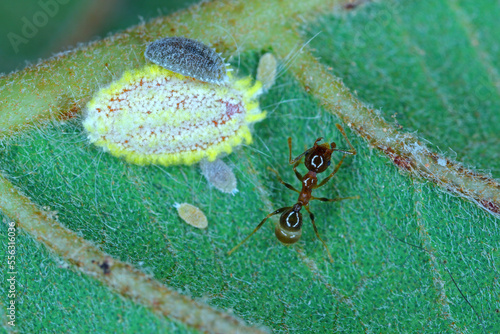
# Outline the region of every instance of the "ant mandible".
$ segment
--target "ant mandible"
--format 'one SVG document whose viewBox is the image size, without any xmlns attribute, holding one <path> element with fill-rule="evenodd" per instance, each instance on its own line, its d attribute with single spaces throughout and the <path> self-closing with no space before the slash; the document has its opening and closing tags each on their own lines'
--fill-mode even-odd
<svg viewBox="0 0 500 334">
<path fill-rule="evenodd" d="M 312 196 L 312 190 L 323 186 L 336 174 L 347 155 L 357 155 L 356 151 L 349 141 L 345 132 L 338 123 L 336 126 L 350 146 L 351 150 L 345 150 L 337 149 L 335 142 L 329 143 L 318 144 L 323 138 L 321 137 L 316 140 L 312 148 L 308 149 L 304 152 L 292 160 L 292 141 L 291 137 L 288 138 L 289 154 L 289 164 L 293 164 L 293 169 L 296 176 L 302 184 L 302 188 L 300 192 L 290 184 L 283 181 L 276 170 L 268 167 L 269 170 L 275 173 L 280 183 L 299 194 L 297 203 L 290 207 L 283 207 L 267 215 L 253 231 L 252 233 L 227 253 L 230 255 L 235 251 L 255 233 L 260 229 L 267 219 L 277 214 L 281 214 L 280 219 L 275 228 L 275 234 L 278 240 L 287 245 L 295 243 L 300 239 L 302 232 L 301 230 L 303 221 L 301 211 L 303 206 L 309 214 L 316 236 L 323 244 L 328 254 L 330 261 L 334 262 L 326 244 L 319 235 L 314 219 L 314 215 L 309 208 L 309 202 L 312 200 L 317 200 L 325 202 L 335 202 L 347 199 L 356 199 L 360 197 L 357 196 L 330 199 Z M 318 184 L 317 174 L 324 172 L 331 165 L 331 156 L 334 151 L 342 152 L 343 156 L 331 174 Z M 303 177 L 296 169 L 305 155 L 304 165 L 309 170 Z"/>
</svg>

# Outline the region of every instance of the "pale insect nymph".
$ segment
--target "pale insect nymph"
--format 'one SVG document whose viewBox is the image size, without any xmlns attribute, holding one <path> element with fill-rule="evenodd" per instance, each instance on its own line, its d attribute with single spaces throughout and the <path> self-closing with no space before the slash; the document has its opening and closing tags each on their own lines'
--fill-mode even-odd
<svg viewBox="0 0 500 334">
<path fill-rule="evenodd" d="M 207 228 L 208 224 L 207 218 L 203 212 L 197 207 L 187 203 L 175 203 L 174 206 L 177 210 L 180 217 L 188 224 L 199 229 L 203 229 Z"/>
</svg>

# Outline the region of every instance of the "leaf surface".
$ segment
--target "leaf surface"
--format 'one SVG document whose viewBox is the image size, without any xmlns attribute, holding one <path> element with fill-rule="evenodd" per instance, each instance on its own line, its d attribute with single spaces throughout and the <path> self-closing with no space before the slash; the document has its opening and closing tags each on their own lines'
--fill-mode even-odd
<svg viewBox="0 0 500 334">
<path fill-rule="evenodd" d="M 281 185 L 267 167 L 275 168 L 285 181 L 300 187 L 288 162 L 287 137 L 292 136 L 296 156 L 319 137 L 348 148 L 335 126 L 339 119 L 325 111 L 285 70 L 269 93 L 261 97 L 261 106 L 268 111 L 268 117 L 253 127 L 254 144 L 242 147 L 224 159 L 236 171 L 239 193 L 235 196 L 220 193 L 208 185 L 197 166 L 163 167 L 130 165 L 88 144 L 80 118 L 35 129 L 20 137 L 5 139 L 0 157 L 4 175 L 38 205 L 56 213 L 59 222 L 116 259 L 122 260 L 186 295 L 225 311 L 230 310 L 250 324 L 262 324 L 277 332 L 482 332 L 495 332 L 500 329 L 499 274 L 496 264 L 500 240 L 497 219 L 471 203 L 443 192 L 441 188 L 400 172 L 393 163 L 350 131 L 346 132 L 359 154 L 347 160 L 334 178 L 314 195 L 332 198 L 359 195 L 360 199 L 331 203 L 311 202 L 319 232 L 332 253 L 334 264 L 330 263 L 305 214 L 303 238 L 294 246 L 284 247 L 276 239 L 270 221 L 230 258 L 225 253 L 250 233 L 268 213 L 296 202 L 296 194 Z M 381 109 L 381 115 L 388 119 L 397 112 L 396 121 L 409 131 L 415 131 L 442 150 L 453 149 L 459 160 L 499 176 L 499 49 L 496 19 L 500 13 L 499 5 L 451 0 L 447 2 L 409 1 L 369 4 L 348 13 L 344 10 L 322 17 L 304 28 L 304 41 L 322 31 L 308 46 L 363 101 Z M 18 319 L 21 330 L 120 332 L 193 331 L 122 298 L 85 275 L 67 269 L 56 257 L 22 232 L 18 239 L 19 302 Z M 209 229 L 199 231 L 181 221 L 172 204 L 186 202 L 198 206 L 208 216 Z M 254 75 L 262 49 L 239 54 L 232 60 L 240 75 Z M 3 243 L 6 239 L 6 224 L 1 224 Z M 0 290 L 6 303 L 6 285 Z"/>
</svg>

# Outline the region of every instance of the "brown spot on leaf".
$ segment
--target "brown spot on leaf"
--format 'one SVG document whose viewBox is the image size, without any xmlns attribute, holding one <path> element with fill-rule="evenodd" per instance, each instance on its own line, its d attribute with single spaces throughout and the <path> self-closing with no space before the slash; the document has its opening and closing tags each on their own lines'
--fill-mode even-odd
<svg viewBox="0 0 500 334">
<path fill-rule="evenodd" d="M 394 163 L 399 167 L 408 171 L 411 171 L 412 167 L 411 160 L 401 156 L 396 155 L 391 157 Z"/>
<path fill-rule="evenodd" d="M 407 171 L 411 171 L 412 169 L 412 160 L 405 156 L 397 153 L 393 149 L 389 147 L 389 148 L 382 149 L 386 155 L 388 155 L 394 163 L 395 164 L 402 169 L 406 170 Z"/>
<path fill-rule="evenodd" d="M 111 268 L 113 264 L 112 259 L 108 257 L 106 257 L 101 263 L 94 260 L 90 261 L 95 264 L 96 264 L 102 269 L 104 274 L 108 276 L 111 272 Z"/>
<path fill-rule="evenodd" d="M 486 199 L 483 199 L 479 201 L 483 207 L 492 212 L 497 213 L 495 214 L 500 214 L 500 206 L 496 203 L 493 202 Z"/>
<path fill-rule="evenodd" d="M 360 2 L 350 2 L 343 5 L 344 9 L 348 10 L 352 10 L 359 6 L 360 4 Z"/>
</svg>

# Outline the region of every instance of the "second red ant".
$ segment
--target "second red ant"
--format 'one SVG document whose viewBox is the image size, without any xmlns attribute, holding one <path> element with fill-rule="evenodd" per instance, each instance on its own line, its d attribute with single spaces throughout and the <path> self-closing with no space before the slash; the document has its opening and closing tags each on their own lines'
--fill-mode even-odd
<svg viewBox="0 0 500 334">
<path fill-rule="evenodd" d="M 283 181 L 276 170 L 269 167 L 267 168 L 275 173 L 280 183 L 299 194 L 297 203 L 290 207 L 283 207 L 267 215 L 252 232 L 252 233 L 230 251 L 228 253 L 229 256 L 251 237 L 256 232 L 260 229 L 267 219 L 277 214 L 281 214 L 280 219 L 275 228 L 275 234 L 278 240 L 287 245 L 295 243 L 300 239 L 302 232 L 301 228 L 303 223 L 301 211 L 303 206 L 309 214 L 316 236 L 323 244 L 328 254 L 330 261 L 334 262 L 326 244 L 319 235 L 317 228 L 315 224 L 314 215 L 309 208 L 309 202 L 312 200 L 317 200 L 325 202 L 335 202 L 347 199 L 357 199 L 359 196 L 336 198 L 332 199 L 312 196 L 312 190 L 320 187 L 324 185 L 336 174 L 347 155 L 357 155 L 356 151 L 348 139 L 342 127 L 338 123 L 336 126 L 347 142 L 351 149 L 347 150 L 336 149 L 336 142 L 319 144 L 317 143 L 323 139 L 321 137 L 316 140 L 312 148 L 308 149 L 304 152 L 292 160 L 292 139 L 288 137 L 289 155 L 289 164 L 293 164 L 293 169 L 296 176 L 302 184 L 302 188 L 300 192 L 290 184 Z M 331 165 L 331 156 L 334 151 L 342 152 L 343 156 L 336 166 L 332 173 L 318 184 L 317 174 L 324 172 Z M 303 177 L 296 169 L 305 155 L 304 165 L 309 170 Z"/>
</svg>

